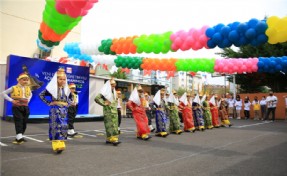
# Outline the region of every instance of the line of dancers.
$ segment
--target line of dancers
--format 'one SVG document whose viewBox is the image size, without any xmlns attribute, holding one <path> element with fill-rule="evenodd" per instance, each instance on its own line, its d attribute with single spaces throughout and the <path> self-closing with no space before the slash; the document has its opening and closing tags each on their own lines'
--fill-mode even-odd
<svg viewBox="0 0 287 176">
<path fill-rule="evenodd" d="M 175 91 L 167 97 L 165 95 L 165 89 L 158 90 L 153 99 L 153 103 L 149 104 L 146 98 L 148 95 L 143 91 L 142 87 L 138 84 L 131 93 L 127 106 L 131 111 L 137 128 L 136 135 L 137 138 L 146 141 L 152 138 L 151 131 L 155 131 L 155 136 L 166 137 L 170 134 L 174 134 L 179 135 L 183 132 L 194 132 L 198 130 L 212 129 L 214 127 L 227 126 L 231 126 L 228 118 L 228 114 L 225 108 L 225 100 L 218 101 L 216 96 L 209 97 L 205 96 L 200 99 L 198 94 L 193 99 L 190 93 L 184 93 L 179 100 Z M 60 67 L 44 90 L 39 95 L 41 100 L 50 107 L 49 114 L 49 138 L 52 142 L 52 148 L 55 153 L 62 153 L 66 148 L 65 142 L 68 136 L 73 137 L 77 134 L 74 130 L 74 120 L 77 113 L 78 97 L 75 90 L 77 86 L 72 83 L 68 85 L 66 73 L 64 69 Z M 30 110 L 28 104 L 32 97 L 32 93 L 29 84 L 29 75 L 26 73 L 21 73 L 17 79 L 19 83 L 2 92 L 5 99 L 13 104 L 12 109 L 16 132 L 16 138 L 13 144 L 21 144 L 25 142 L 24 135 L 27 125 L 27 121 L 30 114 Z M 122 142 L 119 139 L 118 98 L 118 94 L 115 88 L 117 82 L 112 78 L 105 83 L 100 92 L 95 98 L 94 101 L 103 107 L 104 117 L 104 124 L 106 132 L 106 143 L 116 146 Z M 155 111 L 155 120 L 156 128 L 154 129 L 151 123 L 151 110 Z M 182 114 L 182 119 L 184 126 L 183 131 L 181 128 L 179 114 L 179 110 Z M 169 118 L 169 128 L 167 128 L 168 120 Z"/>
</svg>

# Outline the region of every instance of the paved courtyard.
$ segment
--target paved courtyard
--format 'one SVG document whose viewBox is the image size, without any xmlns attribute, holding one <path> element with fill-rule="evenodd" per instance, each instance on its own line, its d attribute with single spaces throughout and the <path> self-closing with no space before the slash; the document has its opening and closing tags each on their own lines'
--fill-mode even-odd
<svg viewBox="0 0 287 176">
<path fill-rule="evenodd" d="M 17 145 L 11 144 L 15 137 L 14 123 L 1 120 L 1 175 L 6 176 L 48 176 L 52 175 L 71 176 L 112 176 L 119 175 L 142 176 L 178 176 L 187 175 L 206 176 L 210 175 L 227 176 L 236 175 L 244 176 L 255 175 L 262 176 L 287 175 L 287 122 L 283 121 L 267 122 L 248 120 L 231 120 L 234 125 L 230 128 L 221 128 L 192 133 L 184 133 L 180 135 L 170 135 L 166 138 L 157 137 L 152 134 L 153 138 L 149 141 L 144 141 L 140 140 L 135 137 L 135 124 L 133 119 L 127 118 L 122 119 L 122 133 L 120 136 L 121 144 L 116 147 L 105 143 L 105 134 L 103 121 L 83 122 L 79 122 L 75 123 L 75 127 L 82 137 L 76 138 L 68 139 L 67 144 L 67 149 L 60 155 L 54 154 L 51 149 L 51 142 L 47 139 L 48 123 L 29 123 L 26 134 L 25 133 L 27 142 L 21 145 Z"/>
</svg>

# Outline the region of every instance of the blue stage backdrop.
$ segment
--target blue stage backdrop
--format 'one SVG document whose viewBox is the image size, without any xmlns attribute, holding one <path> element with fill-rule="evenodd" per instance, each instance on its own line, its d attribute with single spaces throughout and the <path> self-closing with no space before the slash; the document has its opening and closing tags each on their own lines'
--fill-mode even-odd
<svg viewBox="0 0 287 176">
<path fill-rule="evenodd" d="M 54 62 L 50 62 L 42 60 L 23 57 L 20 56 L 10 55 L 7 61 L 6 84 L 6 89 L 12 86 L 17 84 L 17 78 L 19 74 L 25 71 L 29 73 L 34 85 L 32 93 L 33 95 L 31 100 L 29 104 L 30 110 L 30 118 L 41 118 L 48 117 L 49 111 L 49 106 L 42 102 L 39 97 L 39 93 L 44 90 L 47 85 L 52 78 L 55 72 L 60 68 L 65 68 L 67 75 L 68 83 L 75 83 L 77 88 L 76 89 L 78 93 L 79 99 L 78 115 L 84 114 L 88 114 L 89 104 L 89 68 L 87 67 L 77 66 L 58 63 Z M 12 116 L 12 103 L 5 101 L 5 107 L 4 111 L 6 116 Z"/>
</svg>

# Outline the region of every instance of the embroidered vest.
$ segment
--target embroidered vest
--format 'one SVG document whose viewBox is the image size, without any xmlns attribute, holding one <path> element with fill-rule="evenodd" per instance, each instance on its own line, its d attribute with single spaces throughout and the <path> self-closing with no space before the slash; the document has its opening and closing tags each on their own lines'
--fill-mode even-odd
<svg viewBox="0 0 287 176">
<path fill-rule="evenodd" d="M 31 94 L 31 90 L 29 86 L 24 86 L 25 88 L 25 92 L 23 92 L 23 88 L 22 90 L 21 86 L 15 85 L 17 86 L 13 86 L 12 88 L 13 90 L 11 94 L 11 98 L 16 99 L 22 99 L 24 97 L 28 98 Z"/>
</svg>

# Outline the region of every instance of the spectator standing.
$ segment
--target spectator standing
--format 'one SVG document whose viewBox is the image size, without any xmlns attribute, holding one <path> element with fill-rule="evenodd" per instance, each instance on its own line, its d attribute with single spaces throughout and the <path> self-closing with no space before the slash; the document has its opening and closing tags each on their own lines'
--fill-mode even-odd
<svg viewBox="0 0 287 176">
<path fill-rule="evenodd" d="M 242 105 L 242 101 L 240 97 L 240 95 L 237 95 L 236 97 L 235 104 L 234 104 L 236 109 L 236 113 L 237 119 L 241 119 L 241 113 Z"/>
<path fill-rule="evenodd" d="M 245 120 L 248 120 L 250 117 L 250 108 L 251 104 L 248 96 L 246 96 L 244 102 L 244 110 Z"/>
<path fill-rule="evenodd" d="M 233 96 L 234 95 L 229 95 L 229 98 L 227 99 L 228 107 L 228 114 L 230 119 L 232 119 L 234 116 L 234 108 L 235 100 Z"/>
<path fill-rule="evenodd" d="M 269 120 L 269 116 L 271 112 L 272 115 L 272 120 L 274 123 L 275 119 L 275 114 L 277 103 L 277 97 L 273 95 L 273 91 L 271 91 L 270 90 L 269 95 L 266 99 L 267 105 L 267 113 L 264 120 L 267 121 L 265 120 Z"/>
<path fill-rule="evenodd" d="M 255 96 L 253 101 L 252 102 L 254 113 L 254 120 L 259 120 L 260 114 L 259 115 L 260 111 L 260 104 L 257 96 Z M 261 121 L 261 118 L 260 119 Z"/>
<path fill-rule="evenodd" d="M 260 102 L 261 115 L 261 119 L 264 120 L 265 119 L 267 106 L 266 107 L 267 102 L 266 101 L 266 97 L 264 96 L 262 96 L 262 98 Z"/>
</svg>

